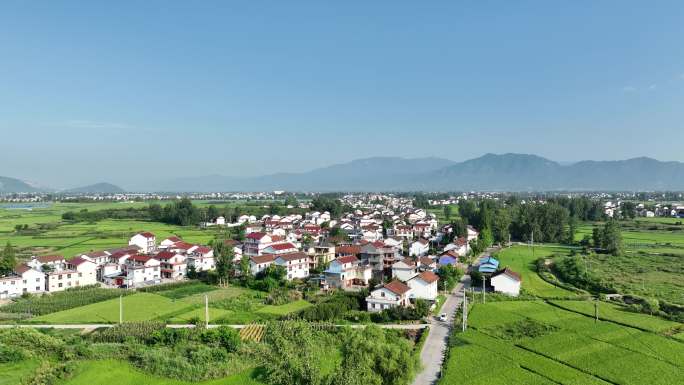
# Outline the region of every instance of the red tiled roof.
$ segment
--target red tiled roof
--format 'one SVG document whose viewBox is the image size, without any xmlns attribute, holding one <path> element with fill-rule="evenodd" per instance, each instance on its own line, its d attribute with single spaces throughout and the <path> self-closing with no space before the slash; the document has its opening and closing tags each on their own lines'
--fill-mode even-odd
<svg viewBox="0 0 684 385">
<path fill-rule="evenodd" d="M 493 275 L 492 277 L 504 274 L 518 281 L 521 281 L 521 275 L 518 273 L 513 271 L 508 268 L 505 268 L 505 269 L 498 272 Z"/>
<path fill-rule="evenodd" d="M 288 253 L 279 255 L 276 259 L 280 258 L 286 261 L 289 261 L 303 259 L 307 259 L 308 255 L 302 252 L 294 252 L 292 253 Z"/>
<path fill-rule="evenodd" d="M 77 266 L 84 263 L 93 263 L 93 262 L 80 257 L 76 257 L 68 261 L 71 265 Z"/>
<path fill-rule="evenodd" d="M 246 238 L 257 240 L 259 240 L 265 236 L 267 235 L 267 234 L 260 232 L 252 232 L 247 235 Z"/>
<path fill-rule="evenodd" d="M 439 280 L 439 275 L 438 277 L 435 273 L 428 271 L 427 271 L 419 274 L 418 274 L 417 278 L 418 278 L 429 284 L 435 282 Z"/>
<path fill-rule="evenodd" d="M 127 260 L 131 260 L 140 262 L 145 263 L 151 259 L 156 259 L 152 257 L 144 255 L 133 255 Z"/>
<path fill-rule="evenodd" d="M 41 263 L 57 262 L 58 261 L 64 260 L 66 259 L 62 256 L 56 255 L 51 255 L 47 256 L 38 256 L 36 259 Z"/>
<path fill-rule="evenodd" d="M 384 285 L 383 287 L 398 295 L 402 295 L 409 291 L 410 287 L 401 282 L 397 280 L 394 280 Z"/>
<path fill-rule="evenodd" d="M 250 260 L 257 264 L 267 263 L 269 262 L 273 262 L 275 258 L 275 256 L 271 254 L 264 254 L 266 255 L 256 256 L 252 256 L 251 255 Z"/>
<path fill-rule="evenodd" d="M 177 236 L 172 236 L 165 239 L 166 240 L 176 243 L 174 242 L 179 242 L 183 239 Z"/>
<path fill-rule="evenodd" d="M 430 265 L 435 263 L 435 261 L 433 259 L 426 256 L 424 256 L 419 259 L 419 262 L 424 265 Z"/>
<path fill-rule="evenodd" d="M 19 264 L 14 268 L 15 273 L 20 274 L 20 275 L 31 269 L 27 264 L 23 263 Z"/>
<path fill-rule="evenodd" d="M 279 242 L 285 240 L 285 238 L 284 236 L 272 235 L 271 238 L 272 242 Z"/>
<path fill-rule="evenodd" d="M 197 249 L 194 250 L 195 253 L 204 254 L 210 253 L 212 249 L 210 247 L 204 246 L 198 246 Z"/>
<path fill-rule="evenodd" d="M 336 261 L 341 264 L 343 264 L 356 262 L 359 260 L 353 255 L 349 255 L 351 256 L 346 256 L 337 258 Z"/>
<path fill-rule="evenodd" d="M 343 246 L 340 246 L 336 247 L 335 252 L 338 255 L 358 255 L 361 251 L 359 246 L 347 245 Z"/>
<path fill-rule="evenodd" d="M 180 241 L 182 242 L 177 242 L 172 245 L 172 249 L 173 248 L 179 249 L 188 251 L 187 250 L 195 246 L 195 245 L 186 242 Z"/>
<path fill-rule="evenodd" d="M 270 247 L 277 251 L 292 249 L 296 249 L 296 246 L 291 243 L 287 242 L 289 243 L 275 244 L 268 246 Z"/>
<path fill-rule="evenodd" d="M 156 236 L 153 233 L 149 232 L 142 232 L 135 235 L 140 235 L 146 238 L 153 238 Z"/>
<path fill-rule="evenodd" d="M 162 251 L 158 253 L 157 253 L 155 257 L 160 260 L 162 259 L 166 260 L 172 258 L 176 255 L 177 255 L 176 253 L 168 251 Z"/>
</svg>

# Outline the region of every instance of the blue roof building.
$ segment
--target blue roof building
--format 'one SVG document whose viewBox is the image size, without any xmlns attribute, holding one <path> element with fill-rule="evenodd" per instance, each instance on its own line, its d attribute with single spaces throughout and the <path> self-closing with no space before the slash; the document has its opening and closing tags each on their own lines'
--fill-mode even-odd
<svg viewBox="0 0 684 385">
<path fill-rule="evenodd" d="M 457 259 L 451 256 L 445 255 L 444 255 L 439 258 L 438 262 L 440 266 L 449 265 L 456 265 L 457 261 Z"/>
<path fill-rule="evenodd" d="M 485 259 L 481 260 L 478 267 L 478 271 L 481 273 L 493 273 L 497 271 L 499 266 L 499 261 L 495 258 L 489 256 Z"/>
</svg>

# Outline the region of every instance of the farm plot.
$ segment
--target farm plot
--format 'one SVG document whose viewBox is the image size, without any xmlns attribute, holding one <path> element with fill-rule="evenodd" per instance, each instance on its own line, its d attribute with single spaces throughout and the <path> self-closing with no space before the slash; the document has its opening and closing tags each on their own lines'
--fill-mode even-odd
<svg viewBox="0 0 684 385">
<path fill-rule="evenodd" d="M 548 257 L 554 254 L 568 254 L 568 248 L 548 246 L 531 248 L 531 247 L 517 245 L 503 250 L 495 255 L 499 259 L 502 267 L 506 266 L 521 274 L 522 278 L 522 287 L 524 291 L 532 295 L 545 298 L 573 298 L 577 296 L 574 292 L 558 287 L 543 280 L 536 271 L 536 260 L 543 257 Z"/>
<path fill-rule="evenodd" d="M 657 333 L 664 333 L 668 331 L 683 326 L 678 323 L 647 315 L 628 311 L 624 306 L 599 301 L 598 306 L 599 319 L 610 321 Z M 551 304 L 555 305 L 567 310 L 577 312 L 592 317 L 594 316 L 594 302 L 586 301 L 550 301 Z"/>
<path fill-rule="evenodd" d="M 481 373 L 477 364 L 490 360 L 492 355 L 506 357 L 505 362 L 516 376 L 521 376 L 519 383 L 545 383 L 545 379 L 564 384 L 599 383 L 603 381 L 624 384 L 671 384 L 684 382 L 684 344 L 660 335 L 605 321 L 594 322 L 591 317 L 562 309 L 540 301 L 511 301 L 475 305 L 469 314 L 470 331 L 456 335 L 451 354 L 457 362 L 447 365 L 445 376 L 455 381 L 468 384 L 488 383 L 492 384 L 505 383 L 505 377 L 486 377 L 486 371 Z M 560 365 L 565 369 L 545 367 L 550 362 Z M 640 324 L 656 328 L 656 322 L 651 323 L 641 320 Z M 544 379 L 526 374 L 522 374 L 521 370 L 541 375 Z M 464 366 L 464 362 L 473 362 L 473 367 Z"/>
<path fill-rule="evenodd" d="M 192 385 L 262 385 L 262 383 L 255 379 L 255 371 L 251 370 L 241 373 L 220 379 L 207 381 L 193 382 L 183 381 L 160 377 L 141 372 L 126 362 L 111 360 L 103 361 L 84 361 L 79 364 L 75 372 L 70 379 L 60 382 L 60 385 L 85 385 L 115 383 L 118 385 Z"/>
<path fill-rule="evenodd" d="M 135 294 L 123 297 L 123 317 L 124 321 L 142 321 L 156 319 L 160 319 L 171 313 L 177 312 L 190 307 L 191 305 L 183 301 L 176 301 L 160 295 L 148 293 L 137 293 Z M 119 321 L 119 298 L 109 300 L 37 317 L 31 319 L 32 322 L 41 323 L 66 324 L 91 323 L 114 323 Z"/>
</svg>

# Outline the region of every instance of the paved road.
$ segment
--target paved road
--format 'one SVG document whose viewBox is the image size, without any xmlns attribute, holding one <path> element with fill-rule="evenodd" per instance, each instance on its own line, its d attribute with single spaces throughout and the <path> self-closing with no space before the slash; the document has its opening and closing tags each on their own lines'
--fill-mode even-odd
<svg viewBox="0 0 684 385">
<path fill-rule="evenodd" d="M 416 377 L 413 382 L 413 385 L 434 385 L 439 378 L 442 363 L 447 346 L 448 338 L 453 324 L 456 311 L 462 302 L 463 287 L 470 287 L 470 277 L 465 275 L 461 281 L 454 290 L 447 298 L 441 310 L 441 313 L 447 313 L 448 317 L 446 322 L 442 322 L 435 319 L 431 320 L 429 334 L 421 353 L 420 357 L 423 369 Z"/>
<path fill-rule="evenodd" d="M 92 330 L 100 328 L 109 328 L 114 326 L 117 324 L 18 324 L 14 325 L 10 324 L 0 325 L 0 329 L 5 328 L 13 328 L 17 327 L 26 328 L 64 329 L 73 329 Z M 376 326 L 388 329 L 411 330 L 424 328 L 432 325 L 428 324 L 384 324 Z M 191 324 L 169 324 L 165 327 L 172 328 L 193 328 L 197 326 Z M 238 329 L 244 328 L 249 325 L 223 325 L 209 324 L 208 328 L 215 328 L 221 326 L 227 326 Z M 363 328 L 368 325 L 357 324 L 359 325 L 335 325 L 339 327 Z"/>
</svg>

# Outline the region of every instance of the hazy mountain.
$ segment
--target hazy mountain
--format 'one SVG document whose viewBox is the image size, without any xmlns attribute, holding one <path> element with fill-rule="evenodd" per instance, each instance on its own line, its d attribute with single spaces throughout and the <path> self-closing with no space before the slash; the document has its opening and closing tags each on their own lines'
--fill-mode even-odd
<svg viewBox="0 0 684 385">
<path fill-rule="evenodd" d="M 70 189 L 62 191 L 66 193 L 83 194 L 96 194 L 98 193 L 103 194 L 107 194 L 122 193 L 126 191 L 118 186 L 108 183 L 102 182 L 94 184 Z"/>
<path fill-rule="evenodd" d="M 585 161 L 564 165 L 534 155 L 512 154 L 497 155 L 488 154 L 481 157 L 453 165 L 426 175 L 422 180 L 426 188 L 433 190 L 490 190 L 503 191 L 560 190 L 680 190 L 684 189 L 684 162 L 663 162 L 648 158 L 639 158 L 617 161 Z"/>
<path fill-rule="evenodd" d="M 271 191 L 275 190 L 304 191 L 466 191 L 474 190 L 487 191 L 616 190 L 629 191 L 662 190 L 684 190 L 684 162 L 664 162 L 645 157 L 615 161 L 583 161 L 572 163 L 559 163 L 534 155 L 510 154 L 489 154 L 462 162 L 456 162 L 439 158 L 422 158 L 410 159 L 394 157 L 379 157 L 356 160 L 300 173 L 282 173 L 253 177 L 236 177 L 216 175 L 180 178 L 141 186 L 140 191 L 194 192 L 237 191 Z M 0 177 L 0 192 L 25 192 L 48 191 L 16 179 Z M 67 190 L 72 193 L 110 193 L 123 192 L 122 188 L 106 183 Z"/>
<path fill-rule="evenodd" d="M 20 180 L 15 178 L 5 177 L 0 176 L 0 193 L 24 193 L 41 192 L 49 190 L 31 183 Z"/>
<path fill-rule="evenodd" d="M 181 178 L 161 183 L 153 189 L 159 191 L 262 191 L 275 190 L 318 191 L 364 191 L 387 190 L 404 190 L 406 186 L 411 185 L 412 180 L 429 172 L 454 164 L 454 161 L 440 158 L 422 158 L 410 159 L 395 157 L 376 157 L 356 160 L 349 162 L 316 169 L 301 173 L 280 173 L 255 177 L 234 177 L 217 175 Z"/>
</svg>

